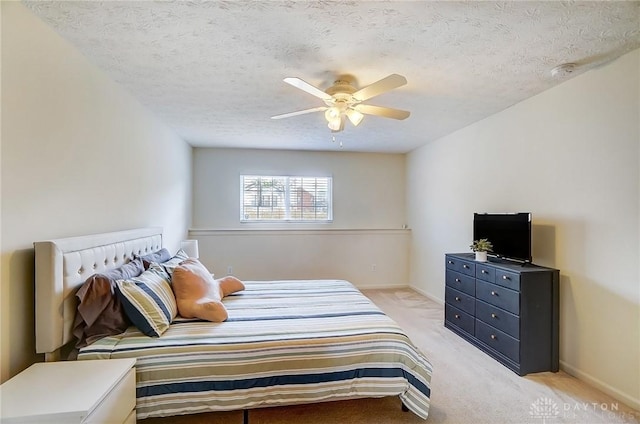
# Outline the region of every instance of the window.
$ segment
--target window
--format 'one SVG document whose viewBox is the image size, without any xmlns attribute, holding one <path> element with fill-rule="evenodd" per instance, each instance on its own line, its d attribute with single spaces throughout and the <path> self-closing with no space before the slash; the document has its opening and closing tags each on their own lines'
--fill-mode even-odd
<svg viewBox="0 0 640 424">
<path fill-rule="evenodd" d="M 270 176 L 241 175 L 241 221 L 332 221 L 332 205 L 331 201 L 332 177 Z"/>
</svg>

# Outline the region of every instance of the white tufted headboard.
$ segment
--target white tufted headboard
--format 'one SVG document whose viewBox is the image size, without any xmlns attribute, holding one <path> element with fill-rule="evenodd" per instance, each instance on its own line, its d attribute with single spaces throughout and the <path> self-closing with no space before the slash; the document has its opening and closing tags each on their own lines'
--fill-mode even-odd
<svg viewBox="0 0 640 424">
<path fill-rule="evenodd" d="M 154 252 L 162 248 L 162 228 L 154 227 L 52 240 L 35 242 L 35 290 L 36 312 L 36 353 L 45 353 L 48 360 L 55 359 L 59 349 L 73 339 L 72 328 L 77 306 L 76 291 L 90 275 L 119 267 L 131 260 L 134 256 Z"/>
</svg>

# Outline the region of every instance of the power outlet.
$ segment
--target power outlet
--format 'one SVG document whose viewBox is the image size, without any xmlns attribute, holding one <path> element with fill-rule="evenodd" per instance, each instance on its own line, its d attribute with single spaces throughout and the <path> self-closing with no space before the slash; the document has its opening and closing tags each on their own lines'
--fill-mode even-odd
<svg viewBox="0 0 640 424">
<path fill-rule="evenodd" d="M 233 273 L 233 267 L 230 265 L 228 265 L 227 270 L 227 275 L 232 275 Z"/>
<path fill-rule="evenodd" d="M 377 266 L 375 263 L 371 265 L 371 272 L 376 272 L 377 268 Z"/>
</svg>

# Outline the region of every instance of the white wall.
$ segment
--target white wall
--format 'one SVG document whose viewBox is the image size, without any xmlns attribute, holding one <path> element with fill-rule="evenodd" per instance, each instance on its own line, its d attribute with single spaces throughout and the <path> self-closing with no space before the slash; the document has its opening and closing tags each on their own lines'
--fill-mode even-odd
<svg viewBox="0 0 640 424">
<path fill-rule="evenodd" d="M 2 143 L 1 156 L 2 212 L 1 235 L 2 249 L 0 334 L 2 382 L 36 361 L 34 338 L 34 298 L 33 241 L 149 226 L 164 226 L 165 243 L 175 249 L 186 235 L 191 213 L 191 148 L 150 114 L 126 92 L 90 63 L 76 50 L 18 2 L 2 2 Z"/>
<path fill-rule="evenodd" d="M 444 296 L 444 253 L 467 251 L 472 235 L 472 212 L 529 211 L 533 213 L 533 258 L 535 263 L 561 269 L 560 303 L 561 318 L 560 351 L 561 367 L 635 407 L 640 408 L 640 274 L 639 268 L 640 186 L 639 164 L 640 160 L 640 51 L 635 51 L 603 67 L 589 71 L 539 95 L 410 153 L 407 160 L 408 219 L 413 231 L 411 254 L 411 283 L 438 300 Z"/>
<path fill-rule="evenodd" d="M 243 279 L 336 278 L 346 279 L 361 287 L 407 285 L 410 231 L 401 229 L 406 222 L 405 181 L 405 155 L 332 152 L 305 152 L 277 150 L 247 150 L 195 148 L 194 153 L 194 205 L 192 230 L 189 236 L 200 240 L 200 254 L 202 262 L 218 275 L 225 275 L 230 265 L 234 274 Z M 240 174 L 333 176 L 333 223 L 303 223 L 270 224 L 264 223 L 240 223 L 239 216 L 240 195 Z"/>
<path fill-rule="evenodd" d="M 240 174 L 333 176 L 333 224 L 295 224 L 298 228 L 389 229 L 399 229 L 406 223 L 405 186 L 405 155 L 395 154 L 332 152 L 306 152 L 300 151 L 194 148 L 194 206 L 192 227 L 197 228 L 247 228 L 255 225 L 250 223 L 240 224 L 239 218 L 240 192 Z M 268 226 L 291 228 L 291 223 Z"/>
</svg>

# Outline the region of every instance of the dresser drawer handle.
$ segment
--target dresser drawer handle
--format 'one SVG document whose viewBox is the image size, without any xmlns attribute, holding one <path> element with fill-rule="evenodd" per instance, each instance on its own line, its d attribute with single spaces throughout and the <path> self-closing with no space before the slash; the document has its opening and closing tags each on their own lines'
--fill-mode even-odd
<svg viewBox="0 0 640 424">
<path fill-rule="evenodd" d="M 488 272 L 485 270 L 481 270 L 482 275 L 483 274 L 486 274 Z"/>
<path fill-rule="evenodd" d="M 450 260 L 448 262 L 449 264 L 453 264 L 454 262 Z"/>
<path fill-rule="evenodd" d="M 502 276 L 503 280 L 509 280 L 510 278 L 508 276 L 504 275 Z"/>
<path fill-rule="evenodd" d="M 465 264 L 464 266 L 463 264 L 463 268 L 468 269 L 469 269 L 469 266 Z"/>
<path fill-rule="evenodd" d="M 455 278 L 455 282 L 459 283 L 462 281 L 458 278 Z"/>
<path fill-rule="evenodd" d="M 492 336 L 490 336 L 492 340 L 496 340 L 497 338 L 497 336 L 493 334 L 490 335 Z"/>
<path fill-rule="evenodd" d="M 459 314 L 455 314 L 454 316 L 456 319 L 460 319 L 460 315 Z"/>
<path fill-rule="evenodd" d="M 494 296 L 498 296 L 498 295 L 495 291 L 491 291 L 491 295 Z"/>
<path fill-rule="evenodd" d="M 497 315 L 495 313 L 491 313 L 491 317 L 495 319 L 496 317 L 497 319 Z"/>
<path fill-rule="evenodd" d="M 456 296 L 455 299 L 457 301 L 461 301 L 460 297 Z"/>
</svg>

